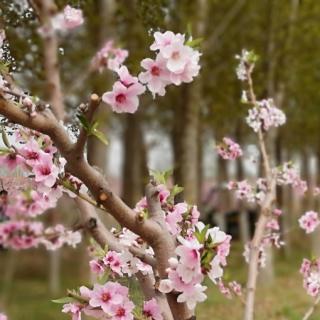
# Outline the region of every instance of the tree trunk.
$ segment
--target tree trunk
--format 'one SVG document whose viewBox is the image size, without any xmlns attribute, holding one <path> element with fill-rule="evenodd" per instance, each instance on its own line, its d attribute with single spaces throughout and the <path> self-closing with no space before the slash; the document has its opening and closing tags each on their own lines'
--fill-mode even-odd
<svg viewBox="0 0 320 320">
<path fill-rule="evenodd" d="M 123 174 L 122 173 L 123 181 L 122 197 L 129 206 L 133 207 L 140 199 L 144 193 L 144 187 L 148 176 L 147 161 L 147 154 L 143 137 L 141 118 L 141 114 L 139 112 L 134 115 L 126 115 L 124 133 L 123 139 L 124 143 L 124 151 Z"/>
</svg>

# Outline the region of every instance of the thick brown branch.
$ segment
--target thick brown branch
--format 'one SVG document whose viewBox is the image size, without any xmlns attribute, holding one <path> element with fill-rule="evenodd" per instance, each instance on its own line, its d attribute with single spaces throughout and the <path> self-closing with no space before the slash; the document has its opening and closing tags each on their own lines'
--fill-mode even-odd
<svg viewBox="0 0 320 320">
<path fill-rule="evenodd" d="M 145 240 L 151 244 L 162 235 L 162 228 L 156 222 L 151 219 L 147 219 L 143 223 L 139 222 L 134 211 L 130 208 L 116 195 L 112 192 L 103 176 L 99 172 L 89 165 L 82 156 L 77 155 L 74 151 L 74 146 L 70 140 L 68 135 L 62 125 L 60 125 L 51 111 L 47 109 L 33 117 L 31 117 L 12 102 L 6 100 L 0 92 L 0 113 L 11 121 L 46 134 L 51 137 L 61 154 L 67 160 L 66 170 L 81 180 L 88 188 L 98 203 L 110 213 L 122 226 L 126 227 L 140 236 Z"/>
<path fill-rule="evenodd" d="M 146 194 L 148 206 L 148 211 L 151 218 L 146 221 L 155 220 L 161 228 L 161 233 L 159 236 L 155 237 L 151 244 L 154 250 L 157 262 L 157 265 L 160 277 L 163 279 L 167 278 L 167 271 L 166 271 L 169 266 L 168 259 L 175 256 L 175 249 L 176 245 L 173 238 L 166 227 L 161 208 L 159 196 L 155 183 L 148 183 L 146 190 Z M 177 295 L 174 293 L 168 293 L 167 297 L 173 316 L 175 320 L 186 320 L 192 318 L 193 312 L 187 308 L 186 303 L 177 303 Z"/>
<path fill-rule="evenodd" d="M 93 206 L 78 198 L 75 201 L 80 211 L 82 223 L 85 227 L 85 228 L 102 248 L 108 247 L 111 250 L 120 252 L 126 249 L 114 236 L 110 231 L 106 229 L 104 225 L 100 220 Z M 156 298 L 157 301 L 162 311 L 164 320 L 174 320 L 166 298 L 162 293 L 155 289 L 155 280 L 153 275 L 144 275 L 139 272 L 136 275 L 146 300 Z M 144 262 L 150 265 L 155 269 L 156 267 L 156 262 L 154 258 L 148 255 L 138 248 L 131 247 L 129 250 L 132 254 L 139 258 Z"/>
</svg>

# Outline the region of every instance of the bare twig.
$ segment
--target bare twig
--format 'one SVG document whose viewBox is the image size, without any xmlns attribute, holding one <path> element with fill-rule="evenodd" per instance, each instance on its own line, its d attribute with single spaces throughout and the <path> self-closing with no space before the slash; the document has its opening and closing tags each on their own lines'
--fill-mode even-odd
<svg viewBox="0 0 320 320">
<path fill-rule="evenodd" d="M 301 320 L 308 320 L 314 312 L 320 301 L 320 295 L 318 295 L 318 296 L 311 307 L 309 308 L 303 317 L 303 319 Z"/>
</svg>

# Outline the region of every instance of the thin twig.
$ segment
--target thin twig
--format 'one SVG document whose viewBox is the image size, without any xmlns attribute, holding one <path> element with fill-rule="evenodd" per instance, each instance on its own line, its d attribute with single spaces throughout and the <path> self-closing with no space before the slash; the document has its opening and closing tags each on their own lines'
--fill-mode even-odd
<svg viewBox="0 0 320 320">
<path fill-rule="evenodd" d="M 320 301 L 320 295 L 318 295 L 318 296 L 311 307 L 309 308 L 303 317 L 303 319 L 301 320 L 308 320 L 314 312 L 316 308 Z"/>
</svg>

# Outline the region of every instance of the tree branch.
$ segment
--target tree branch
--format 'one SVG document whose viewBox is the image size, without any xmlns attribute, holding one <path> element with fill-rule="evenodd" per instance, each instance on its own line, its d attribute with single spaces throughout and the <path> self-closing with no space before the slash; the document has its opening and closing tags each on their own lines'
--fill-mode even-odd
<svg viewBox="0 0 320 320">
<path fill-rule="evenodd" d="M 168 259 L 175 256 L 175 250 L 176 246 L 175 242 L 173 238 L 169 232 L 165 224 L 164 218 L 162 213 L 158 190 L 157 190 L 154 182 L 152 182 L 147 185 L 146 190 L 146 194 L 148 206 L 148 211 L 151 218 L 146 221 L 155 220 L 161 229 L 161 233 L 158 236 L 154 238 L 152 245 L 154 250 L 158 269 L 161 279 L 167 279 L 167 271 L 166 271 L 169 266 Z M 189 310 L 186 304 L 177 302 L 177 294 L 172 292 L 167 294 L 168 303 L 169 303 L 173 316 L 175 320 L 186 320 L 192 318 L 193 312 Z"/>
</svg>

